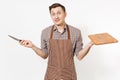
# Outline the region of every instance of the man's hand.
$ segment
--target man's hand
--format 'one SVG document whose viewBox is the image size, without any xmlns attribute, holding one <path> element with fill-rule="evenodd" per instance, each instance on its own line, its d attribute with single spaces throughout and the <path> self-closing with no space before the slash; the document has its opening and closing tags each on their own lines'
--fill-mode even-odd
<svg viewBox="0 0 120 80">
<path fill-rule="evenodd" d="M 22 40 L 18 43 L 20 43 L 20 45 L 30 48 L 34 47 L 34 44 L 29 40 Z"/>
<path fill-rule="evenodd" d="M 20 45 L 30 48 L 36 52 L 36 54 L 37 54 L 43 58 L 46 59 L 48 55 L 41 50 L 41 49 L 37 47 L 29 40 L 21 40 L 19 41 Z"/>
</svg>

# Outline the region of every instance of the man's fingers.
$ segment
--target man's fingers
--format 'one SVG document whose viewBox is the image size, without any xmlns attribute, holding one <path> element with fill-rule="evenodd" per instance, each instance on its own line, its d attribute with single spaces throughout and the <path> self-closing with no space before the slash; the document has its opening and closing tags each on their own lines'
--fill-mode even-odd
<svg viewBox="0 0 120 80">
<path fill-rule="evenodd" d="M 22 40 L 18 43 L 20 43 L 20 45 L 30 48 L 33 46 L 32 42 L 29 40 Z"/>
<path fill-rule="evenodd" d="M 21 39 L 20 44 L 25 46 L 29 44 L 30 43 L 26 40 L 22 40 Z"/>
</svg>

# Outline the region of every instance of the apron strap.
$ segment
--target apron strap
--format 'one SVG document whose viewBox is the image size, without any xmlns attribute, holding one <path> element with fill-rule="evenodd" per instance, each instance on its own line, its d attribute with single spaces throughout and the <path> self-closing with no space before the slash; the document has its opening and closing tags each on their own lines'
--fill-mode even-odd
<svg viewBox="0 0 120 80">
<path fill-rule="evenodd" d="M 67 31 L 68 35 L 68 39 L 70 39 L 70 31 L 68 25 L 66 24 Z M 52 39 L 53 35 L 53 33 L 54 25 L 53 25 L 51 30 L 50 39 Z"/>
<path fill-rule="evenodd" d="M 68 39 L 70 39 L 70 31 L 68 25 L 66 25 L 68 34 Z"/>
<path fill-rule="evenodd" d="M 51 39 L 52 39 L 53 33 L 54 24 L 51 29 L 50 38 Z"/>
</svg>

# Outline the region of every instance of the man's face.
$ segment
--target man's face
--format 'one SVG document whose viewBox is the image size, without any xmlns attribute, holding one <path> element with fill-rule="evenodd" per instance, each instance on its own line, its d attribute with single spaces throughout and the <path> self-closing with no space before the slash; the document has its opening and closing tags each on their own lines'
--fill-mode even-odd
<svg viewBox="0 0 120 80">
<path fill-rule="evenodd" d="M 66 11 L 65 13 L 61 7 L 55 7 L 57 8 L 52 8 L 50 14 L 53 21 L 55 25 L 59 25 L 58 26 L 63 24 L 64 22 L 65 24 Z"/>
</svg>

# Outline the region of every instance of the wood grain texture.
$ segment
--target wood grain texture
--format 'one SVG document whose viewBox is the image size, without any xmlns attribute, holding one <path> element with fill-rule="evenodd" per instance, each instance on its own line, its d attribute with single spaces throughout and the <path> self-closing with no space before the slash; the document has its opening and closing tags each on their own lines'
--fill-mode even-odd
<svg viewBox="0 0 120 80">
<path fill-rule="evenodd" d="M 88 35 L 88 36 L 95 45 L 99 45 L 106 44 L 114 43 L 118 42 L 118 40 L 114 38 L 114 37 L 107 33 L 100 33 L 98 34 L 94 34 Z"/>
</svg>

